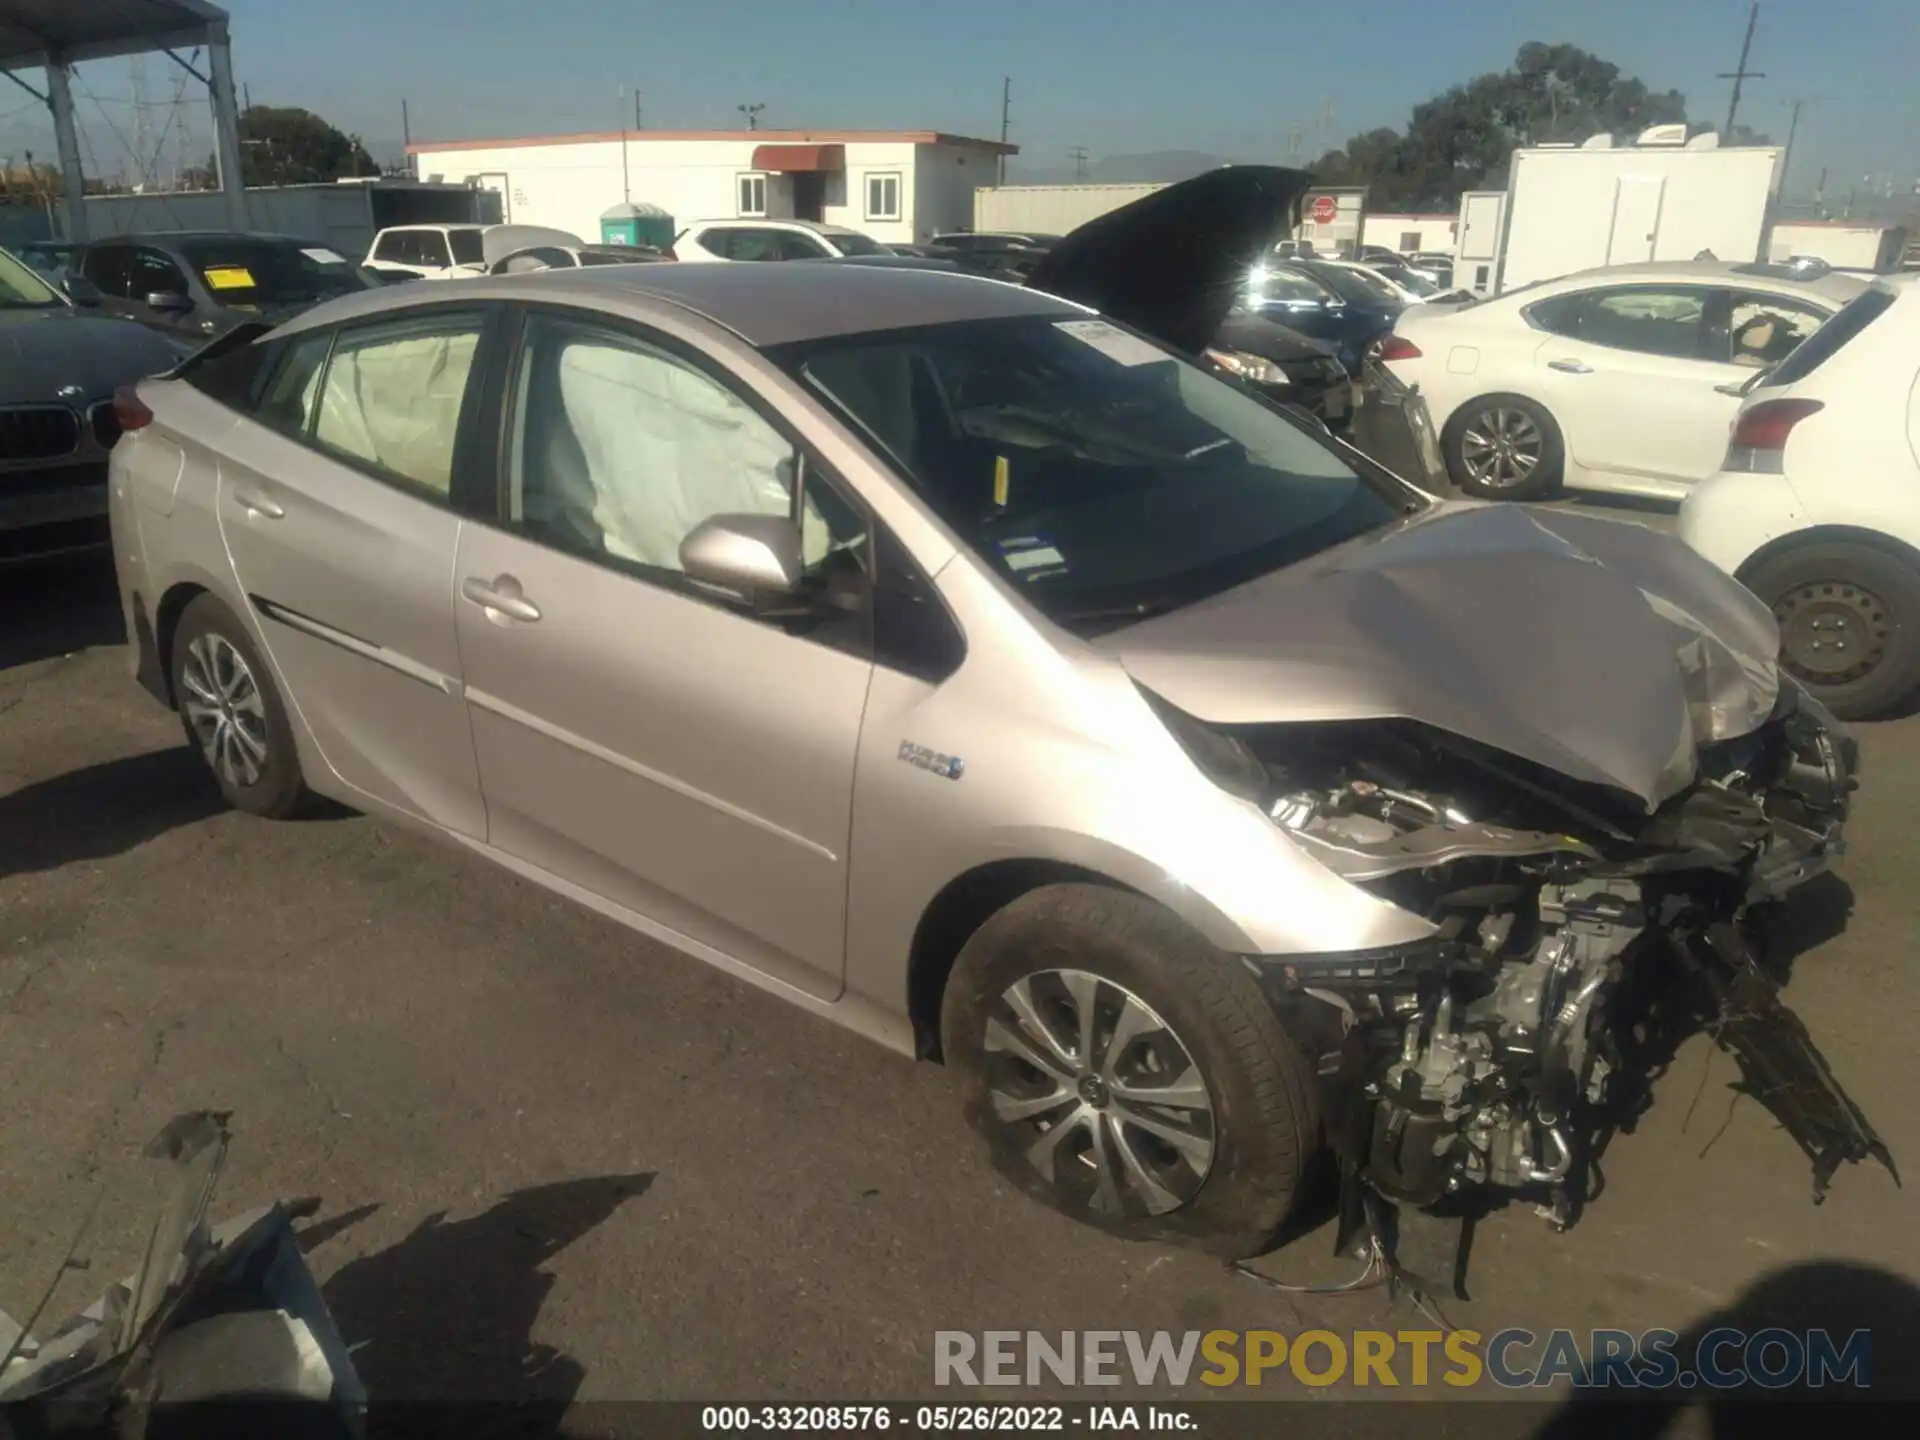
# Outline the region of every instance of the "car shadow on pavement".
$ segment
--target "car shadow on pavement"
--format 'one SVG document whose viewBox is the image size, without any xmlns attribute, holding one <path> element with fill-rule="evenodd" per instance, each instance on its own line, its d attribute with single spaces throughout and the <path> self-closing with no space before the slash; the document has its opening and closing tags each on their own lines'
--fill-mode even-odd
<svg viewBox="0 0 1920 1440">
<path fill-rule="evenodd" d="M 0 663 L 2 670 L 95 647 L 123 645 L 126 637 L 111 557 L 103 554 L 0 568 Z"/>
<path fill-rule="evenodd" d="M 1700 1378 L 1659 1389 L 1582 1389 L 1553 1413 L 1535 1435 L 1537 1440 L 1651 1440 L 1658 1436 L 1708 1434 L 1720 1440 L 1777 1434 L 1801 1437 L 1829 1428 L 1848 1437 L 1912 1435 L 1920 1381 L 1911 1359 L 1920 1352 L 1920 1287 L 1884 1268 L 1837 1260 L 1795 1264 L 1763 1277 L 1729 1304 L 1689 1326 L 1672 1350 L 1680 1374 Z M 1770 1372 L 1782 1377 L 1777 1389 L 1751 1382 L 1722 1389 L 1698 1381 Z M 1822 1331 L 1838 1364 L 1818 1362 L 1813 1352 Z M 1706 1425 L 1690 1424 L 1687 1410 L 1696 1404 L 1705 1410 Z M 1753 1337 L 1774 1330 L 1763 1347 Z M 1858 1331 L 1867 1341 L 1848 1348 Z M 1861 1368 L 1851 1372 L 1847 1361 L 1858 1358 Z"/>
<path fill-rule="evenodd" d="M 183 746 L 118 758 L 37 782 L 0 796 L 0 877 L 56 869 L 77 861 L 98 860 L 126 852 L 166 832 L 208 818 L 225 808 L 220 794 L 196 755 Z"/>
<path fill-rule="evenodd" d="M 323 1294 L 372 1401 L 373 1435 L 445 1433 L 449 1407 L 460 1412 L 460 1432 L 478 1437 L 507 1432 L 519 1437 L 556 1435 L 586 1373 L 578 1362 L 531 1337 L 555 1278 L 546 1267 L 558 1253 L 612 1217 L 625 1202 L 646 1193 L 655 1177 L 644 1173 L 569 1180 L 514 1192 L 473 1218 L 448 1223 L 444 1211 L 430 1215 L 402 1240 L 385 1250 L 348 1262 L 323 1285 Z"/>
</svg>

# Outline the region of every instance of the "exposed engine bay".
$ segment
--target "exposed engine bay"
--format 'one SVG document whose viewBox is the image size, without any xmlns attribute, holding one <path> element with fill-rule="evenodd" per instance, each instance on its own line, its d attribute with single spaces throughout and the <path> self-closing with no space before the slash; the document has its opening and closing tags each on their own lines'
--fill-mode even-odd
<svg viewBox="0 0 1920 1440">
<path fill-rule="evenodd" d="M 1695 782 L 1649 814 L 1629 798 L 1411 721 L 1248 727 L 1220 736 L 1259 771 L 1268 815 L 1329 869 L 1435 924 L 1434 941 L 1391 951 L 1249 959 L 1294 1034 L 1317 1053 L 1331 1142 L 1350 1185 L 1422 1207 L 1483 1186 L 1532 1194 L 1556 1225 L 1570 1224 L 1585 1199 L 1595 1146 L 1647 1104 L 1647 1085 L 1682 1036 L 1704 1028 L 1739 1062 L 1746 1091 L 1774 1115 L 1811 1160 L 1816 1204 L 1840 1163 L 1875 1158 L 1899 1179 L 1887 1147 L 1841 1088 L 1756 949 L 1768 908 L 1838 855 L 1859 759 L 1856 744 L 1825 711 L 1788 684 L 1768 721 L 1750 734 L 1701 747 Z"/>
</svg>

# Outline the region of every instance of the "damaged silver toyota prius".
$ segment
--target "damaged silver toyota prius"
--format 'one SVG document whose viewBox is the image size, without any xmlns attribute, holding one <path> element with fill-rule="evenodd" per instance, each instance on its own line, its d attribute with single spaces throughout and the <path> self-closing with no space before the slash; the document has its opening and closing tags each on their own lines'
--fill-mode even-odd
<svg viewBox="0 0 1920 1440">
<path fill-rule="evenodd" d="M 1267 1245 L 1328 1148 L 1354 1194 L 1422 1204 L 1491 1187 L 1532 1193 L 1564 1219 L 1579 1205 L 1594 1140 L 1641 1092 L 1659 1034 L 1708 1023 L 1826 1182 L 1841 1161 L 1887 1156 L 1748 946 L 1754 916 L 1838 855 L 1856 770 L 1855 743 L 1780 672 L 1766 608 L 1672 537 L 1566 512 L 1438 502 L 1239 382 L 1196 363 L 1248 264 L 1297 211 L 1305 176 L 1239 166 L 1197 178 L 1103 235 L 1086 270 L 1061 262 L 1027 288 L 933 270 L 777 265 L 606 267 L 377 291 L 229 337 L 121 400 L 111 506 L 122 593 L 142 682 L 173 708 L 231 804 L 284 817 L 315 792 L 431 832 L 882 1043 L 956 1066 L 995 1160 L 1033 1194 L 1094 1224 L 1247 1254 Z"/>
</svg>

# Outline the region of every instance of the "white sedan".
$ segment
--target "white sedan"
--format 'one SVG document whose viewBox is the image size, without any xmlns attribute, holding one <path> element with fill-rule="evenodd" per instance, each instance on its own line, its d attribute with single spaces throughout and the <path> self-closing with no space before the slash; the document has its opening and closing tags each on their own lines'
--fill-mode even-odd
<svg viewBox="0 0 1920 1440">
<path fill-rule="evenodd" d="M 1781 663 L 1842 719 L 1867 719 L 1896 710 L 1920 692 L 1920 280 L 1890 277 L 1874 284 L 1780 367 L 1758 381 L 1739 412 L 1720 472 L 1693 489 L 1680 509 L 1679 532 L 1689 545 L 1744 583 L 1772 609 L 1781 627 Z"/>
<path fill-rule="evenodd" d="M 1865 278 L 1778 266 L 1700 263 L 1621 266 L 1588 271 L 1481 300 L 1411 306 L 1382 344 L 1380 359 L 1400 380 L 1420 388 L 1438 429 L 1449 475 L 1462 491 L 1483 499 L 1537 499 L 1557 486 L 1675 499 L 1719 468 L 1741 388 L 1759 369 L 1779 363 L 1828 318 L 1868 287 Z"/>
</svg>

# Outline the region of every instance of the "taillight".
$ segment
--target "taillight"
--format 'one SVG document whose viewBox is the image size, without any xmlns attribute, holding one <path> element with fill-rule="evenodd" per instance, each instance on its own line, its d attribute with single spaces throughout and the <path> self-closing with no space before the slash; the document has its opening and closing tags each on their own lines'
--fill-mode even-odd
<svg viewBox="0 0 1920 1440">
<path fill-rule="evenodd" d="M 1388 334 L 1379 343 L 1378 358 L 1382 361 L 1403 361 L 1421 358 L 1423 353 L 1418 346 L 1404 337 L 1397 334 Z"/>
<path fill-rule="evenodd" d="M 1748 473 L 1782 473 L 1784 448 L 1792 431 L 1800 422 L 1823 409 L 1823 403 L 1812 399 L 1785 398 L 1761 402 L 1740 414 L 1734 424 L 1723 469 Z"/>
<path fill-rule="evenodd" d="M 152 422 L 154 418 L 152 411 L 138 396 L 133 386 L 124 386 L 115 390 L 112 406 L 115 419 L 121 432 L 128 432 L 143 428 Z"/>
</svg>

